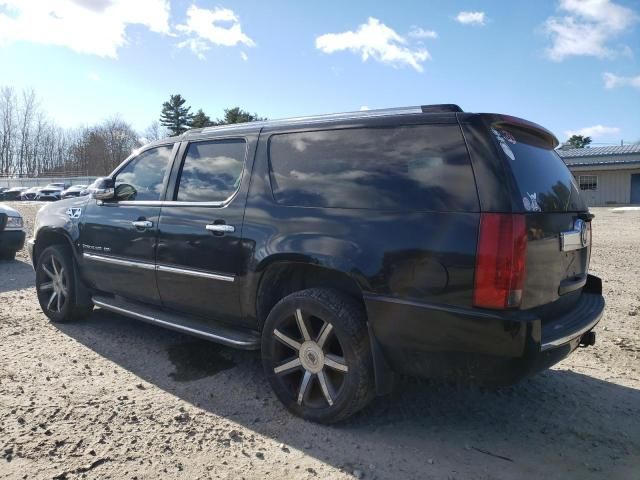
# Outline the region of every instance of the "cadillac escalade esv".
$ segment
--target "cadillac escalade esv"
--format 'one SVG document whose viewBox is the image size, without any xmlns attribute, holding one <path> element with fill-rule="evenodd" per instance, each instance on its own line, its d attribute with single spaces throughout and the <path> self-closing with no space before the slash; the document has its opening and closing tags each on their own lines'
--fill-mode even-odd
<svg viewBox="0 0 640 480">
<path fill-rule="evenodd" d="M 435 105 L 260 122 L 198 129 L 145 146 L 125 160 L 112 174 L 94 183 L 91 196 L 64 200 L 41 209 L 30 244 L 40 307 L 54 323 L 86 317 L 94 306 L 234 347 L 260 350 L 266 375 L 278 398 L 295 414 L 317 422 L 335 422 L 348 417 L 391 386 L 394 372 L 496 384 L 510 383 L 555 364 L 575 349 L 595 342 L 594 328 L 604 309 L 600 278 L 588 274 L 592 220 L 571 174 L 554 150 L 559 143 L 552 133 L 535 123 L 506 115 L 466 113 L 454 105 Z"/>
</svg>

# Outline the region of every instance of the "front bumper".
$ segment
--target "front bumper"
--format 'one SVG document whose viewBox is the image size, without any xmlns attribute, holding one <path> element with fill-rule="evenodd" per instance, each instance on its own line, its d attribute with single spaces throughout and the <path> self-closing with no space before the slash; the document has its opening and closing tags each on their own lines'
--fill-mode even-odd
<svg viewBox="0 0 640 480">
<path fill-rule="evenodd" d="M 561 316 L 553 319 L 541 318 L 532 311 L 503 312 L 428 304 L 386 297 L 366 296 L 365 301 L 371 330 L 389 366 L 397 372 L 424 377 L 474 381 L 491 384 L 509 384 L 553 365 L 575 350 L 586 333 L 592 330 L 601 318 L 604 308 L 600 278 L 589 275 L 587 283 L 573 308 Z"/>
<path fill-rule="evenodd" d="M 23 248 L 26 236 L 25 231 L 21 230 L 5 230 L 0 232 L 0 252 L 16 252 Z"/>
</svg>

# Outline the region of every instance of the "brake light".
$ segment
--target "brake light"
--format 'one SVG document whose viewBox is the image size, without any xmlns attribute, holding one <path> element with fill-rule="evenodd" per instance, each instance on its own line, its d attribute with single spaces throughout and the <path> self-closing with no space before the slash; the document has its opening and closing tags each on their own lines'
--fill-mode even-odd
<svg viewBox="0 0 640 480">
<path fill-rule="evenodd" d="M 524 215 L 489 213 L 481 214 L 479 236 L 476 255 L 476 264 L 474 294 L 474 305 L 478 307 L 497 309 L 515 308 L 520 306 L 525 278 L 525 266 L 527 243 L 526 221 Z"/>
</svg>

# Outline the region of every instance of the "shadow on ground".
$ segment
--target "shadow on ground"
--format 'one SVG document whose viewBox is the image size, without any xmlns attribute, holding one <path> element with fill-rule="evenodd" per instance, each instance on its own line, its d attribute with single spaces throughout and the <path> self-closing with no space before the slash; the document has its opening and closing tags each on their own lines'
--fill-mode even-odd
<svg viewBox="0 0 640 480">
<path fill-rule="evenodd" d="M 14 260 L 0 260 L 0 293 L 32 287 L 35 285 L 35 274 L 31 265 L 22 261 Z"/>
<path fill-rule="evenodd" d="M 640 391 L 566 370 L 550 370 L 513 387 L 491 390 L 463 386 L 459 387 L 413 379 L 401 379 L 393 395 L 376 399 L 372 405 L 346 423 L 330 427 L 311 424 L 290 416 L 273 396 L 264 378 L 258 353 L 237 351 L 128 319 L 105 311 L 97 310 L 88 321 L 58 326 L 62 332 L 145 380 L 200 408 L 238 423 L 338 467 L 348 468 L 348 452 L 355 452 L 360 457 L 372 456 L 383 447 L 398 453 L 393 457 L 399 471 L 428 461 L 426 455 L 442 456 L 462 464 L 477 455 L 489 456 L 498 473 L 510 468 L 520 471 L 538 472 L 545 461 L 564 465 L 557 478 L 563 478 L 562 472 L 585 472 L 596 477 L 606 472 L 612 478 L 631 465 L 640 465 Z M 601 465 L 589 464 L 595 450 L 601 460 Z"/>
</svg>

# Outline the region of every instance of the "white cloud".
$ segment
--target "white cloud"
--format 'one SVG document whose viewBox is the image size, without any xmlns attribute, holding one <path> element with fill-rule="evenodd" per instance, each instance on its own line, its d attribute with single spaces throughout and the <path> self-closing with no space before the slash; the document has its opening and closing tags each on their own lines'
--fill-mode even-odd
<svg viewBox="0 0 640 480">
<path fill-rule="evenodd" d="M 93 81 L 96 82 L 102 81 L 100 75 L 94 72 L 92 72 L 88 74 L 87 78 Z"/>
<path fill-rule="evenodd" d="M 633 77 L 628 77 L 618 76 L 611 73 L 607 72 L 603 73 L 603 77 L 605 88 L 610 89 L 620 87 L 629 86 L 637 88 L 640 88 L 640 75 Z"/>
<path fill-rule="evenodd" d="M 423 48 L 411 48 L 407 46 L 407 41 L 392 29 L 371 16 L 365 24 L 360 25 L 356 31 L 348 31 L 340 33 L 329 33 L 317 37 L 315 42 L 316 48 L 327 54 L 347 50 L 360 54 L 363 61 L 367 61 L 369 57 L 381 63 L 397 66 L 408 65 L 419 72 L 423 71 L 422 63 L 431 58 L 429 52 Z"/>
<path fill-rule="evenodd" d="M 462 24 L 469 25 L 475 25 L 484 26 L 486 21 L 486 16 L 485 12 L 480 11 L 476 12 L 468 11 L 461 11 L 455 18 L 456 21 Z"/>
<path fill-rule="evenodd" d="M 245 52 L 241 51 L 240 54 L 242 60 L 246 62 L 247 60 L 248 62 L 248 56 Z"/>
<path fill-rule="evenodd" d="M 365 105 L 364 105 L 362 106 L 361 106 L 359 110 L 362 111 L 366 111 L 370 110 L 370 107 L 369 107 Z"/>
<path fill-rule="evenodd" d="M 596 138 L 607 137 L 618 134 L 620 132 L 620 128 L 616 127 L 611 127 L 600 125 L 594 125 L 596 126 L 587 127 L 577 130 L 569 130 L 565 131 L 566 136 L 569 137 L 573 135 L 579 135 L 591 137 L 592 139 Z"/>
<path fill-rule="evenodd" d="M 547 50 L 547 56 L 554 61 L 561 61 L 570 56 L 594 56 L 600 58 L 605 58 L 629 51 L 629 47 L 623 47 L 617 51 L 613 50 L 608 44 L 611 39 L 629 28 L 638 18 L 637 14 L 629 8 L 617 4 L 610 0 L 560 0 L 558 9 L 564 12 L 564 16 L 558 17 L 549 17 L 543 25 L 543 29 L 552 40 L 552 44 Z"/>
<path fill-rule="evenodd" d="M 189 38 L 178 43 L 179 48 L 189 47 L 199 58 L 204 59 L 204 52 L 210 49 L 211 45 L 216 45 L 230 47 L 242 44 L 248 47 L 255 47 L 255 42 L 245 34 L 242 30 L 239 18 L 232 9 L 217 7 L 211 10 L 200 8 L 192 4 L 187 11 L 187 20 L 185 24 L 176 25 L 176 30 Z"/>
<path fill-rule="evenodd" d="M 50 0 L 45 2 L 41 0 L 0 0 L 0 7 L 5 7 L 5 13 L 0 12 L 0 44 L 18 41 L 25 41 L 42 44 L 62 46 L 80 53 L 116 58 L 118 50 L 127 43 L 126 30 L 129 25 L 141 25 L 156 33 L 169 34 L 169 0 Z"/>
<path fill-rule="evenodd" d="M 420 39 L 434 39 L 438 38 L 438 33 L 432 30 L 425 30 L 420 27 L 413 27 L 411 31 L 408 34 L 409 37 Z"/>
</svg>

